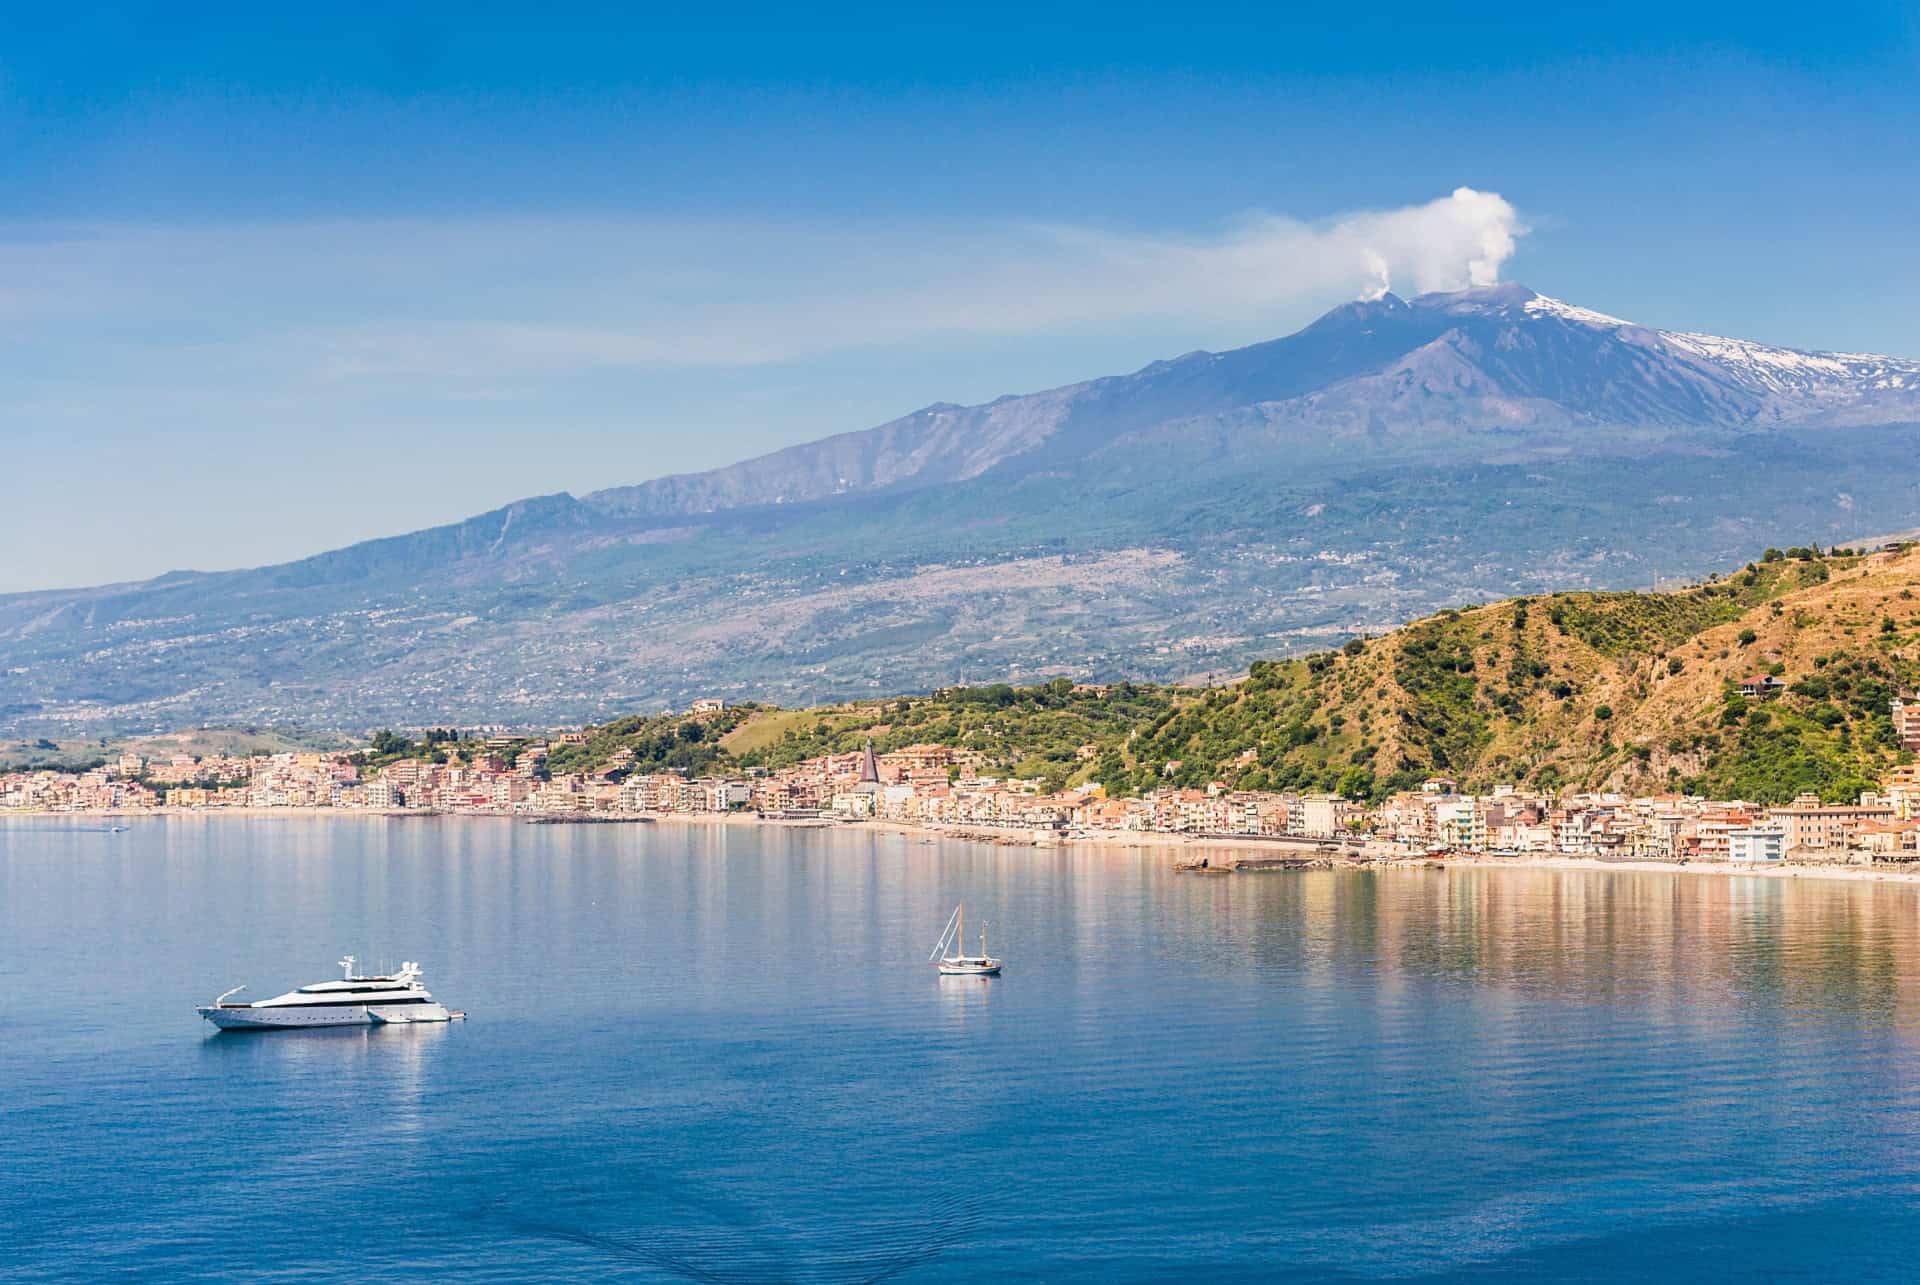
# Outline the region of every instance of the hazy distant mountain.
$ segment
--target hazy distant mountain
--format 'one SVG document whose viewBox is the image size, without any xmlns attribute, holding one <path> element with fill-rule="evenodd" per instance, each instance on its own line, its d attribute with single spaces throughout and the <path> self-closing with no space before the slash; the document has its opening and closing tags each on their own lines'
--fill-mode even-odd
<svg viewBox="0 0 1920 1285">
<path fill-rule="evenodd" d="M 676 476 L 587 495 L 586 503 L 614 515 L 660 516 L 935 485 L 986 475 L 1030 472 L 1114 446 L 1143 431 L 1231 414 L 1237 426 L 1297 424 L 1326 435 L 1590 425 L 1747 428 L 1764 425 L 1881 423 L 1920 419 L 1920 362 L 1851 354 L 1808 353 L 1718 337 L 1652 330 L 1509 285 L 1403 300 L 1391 294 L 1337 309 L 1293 336 L 1225 353 L 1196 352 L 1134 372 L 972 407 L 937 404 L 877 428 L 830 437 L 705 473 Z"/>
<path fill-rule="evenodd" d="M 1509 285 L 1403 300 L 1391 295 L 1338 308 L 1295 335 L 1222 354 L 1196 352 L 1133 372 L 972 407 L 945 405 L 721 469 L 596 492 L 533 498 L 463 522 L 248 572 L 175 574 L 139 584 L 0 598 L 0 729 L 142 727 L 205 720 L 316 721 L 335 726 L 570 719 L 679 701 L 708 690 L 793 702 L 977 679 L 1057 673 L 1183 677 L 1332 641 L 1452 602 L 1703 572 L 1779 543 L 1826 542 L 1914 526 L 1920 361 L 1796 350 L 1638 326 Z"/>
</svg>

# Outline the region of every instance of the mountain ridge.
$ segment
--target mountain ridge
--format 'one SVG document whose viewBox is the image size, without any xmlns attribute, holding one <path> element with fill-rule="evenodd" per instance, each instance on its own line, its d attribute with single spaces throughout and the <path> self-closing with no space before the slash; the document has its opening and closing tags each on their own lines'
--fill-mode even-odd
<svg viewBox="0 0 1920 1285">
<path fill-rule="evenodd" d="M 1515 309 L 1614 337 L 1626 348 L 1663 347 L 1729 390 L 1730 401 L 1700 400 L 1693 418 L 1676 414 L 1670 400 L 1626 397 L 1605 388 L 1572 389 L 1582 404 L 1606 406 L 1616 413 L 1603 422 L 1641 426 L 1742 426 L 1804 424 L 1840 412 L 1851 425 L 1861 408 L 1831 406 L 1833 380 L 1864 381 L 1891 401 L 1861 423 L 1920 421 L 1920 362 L 1880 355 L 1795 349 L 1700 333 L 1657 330 L 1551 298 L 1516 282 L 1403 299 L 1391 293 L 1337 307 L 1293 335 L 1219 352 L 1200 350 L 1148 363 L 1130 374 L 1091 378 L 1027 394 L 1007 394 L 971 406 L 939 401 L 872 428 L 845 431 L 719 467 L 586 492 L 523 497 L 461 521 L 362 541 L 273 566 L 303 566 L 356 550 L 437 535 L 461 544 L 497 518 L 501 535 L 525 514 L 546 523 L 573 513 L 584 526 L 592 514 L 641 522 L 835 498 L 851 493 L 972 480 L 1043 445 L 1070 412 L 1059 403 L 1150 377 L 1190 374 L 1195 367 L 1257 365 L 1280 346 L 1310 337 L 1323 382 L 1304 391 L 1259 390 L 1223 409 L 1260 409 L 1270 424 L 1327 415 L 1346 422 L 1391 410 L 1395 421 L 1444 419 L 1409 406 L 1410 394 L 1452 400 L 1438 411 L 1455 411 L 1462 392 L 1486 397 L 1482 427 L 1569 426 L 1604 421 L 1591 410 L 1582 417 L 1526 380 L 1516 389 L 1483 368 L 1491 352 L 1458 326 L 1447 326 L 1380 369 L 1347 369 L 1379 354 L 1373 347 L 1354 353 L 1352 327 L 1370 336 L 1384 322 L 1402 338 L 1423 311 L 1441 317 L 1504 317 Z M 9 599 L 157 585 L 182 578 L 245 574 L 269 567 L 222 571 L 179 569 L 145 580 L 0 595 Z M 798 460 L 806 480 L 790 486 L 764 476 Z M 965 449 L 947 443 L 980 425 L 985 440 Z M 1177 420 L 1156 420 L 1131 431 L 1144 431 L 1217 413 L 1204 410 Z M 1037 417 L 1009 425 L 1010 408 L 1037 409 Z M 1760 389 L 1793 404 L 1764 406 Z M 1102 431 L 1109 438 L 1126 437 L 1107 420 Z M 861 459 L 858 447 L 879 443 Z"/>
<path fill-rule="evenodd" d="M 1338 307 L 1294 335 L 1221 352 L 1199 350 L 1144 366 L 1128 375 L 1085 380 L 1030 394 L 1007 395 L 969 408 L 940 402 L 886 424 L 788 448 L 735 465 L 591 493 L 585 501 L 653 515 L 690 511 L 678 497 L 718 488 L 720 480 L 804 457 L 813 450 L 918 433 L 932 439 L 978 425 L 990 428 L 988 447 L 1020 446 L 989 455 L 997 465 L 1038 447 L 1063 426 L 1062 401 L 1103 395 L 1116 386 L 1185 374 L 1190 389 L 1196 368 L 1266 364 L 1280 345 L 1300 344 L 1315 373 L 1297 375 L 1298 383 L 1245 389 L 1233 405 L 1285 403 L 1301 397 L 1331 398 L 1352 380 L 1393 378 L 1415 354 L 1445 344 L 1463 374 L 1470 372 L 1494 387 L 1511 387 L 1482 367 L 1501 347 L 1450 321 L 1511 323 L 1513 310 L 1562 323 L 1573 337 L 1599 336 L 1617 348 L 1615 388 L 1545 388 L 1539 376 L 1508 360 L 1501 372 L 1521 380 L 1532 404 L 1486 415 L 1495 427 L 1501 421 L 1614 422 L 1640 425 L 1711 424 L 1722 427 L 1808 422 L 1832 413 L 1860 414 L 1862 408 L 1831 406 L 1833 380 L 1870 380 L 1897 405 L 1875 414 L 1920 419 L 1920 362 L 1875 355 L 1799 350 L 1694 333 L 1657 330 L 1569 304 L 1513 283 L 1404 300 L 1390 293 Z M 1631 358 L 1644 353 L 1646 361 L 1674 361 L 1699 377 L 1690 390 L 1652 377 Z M 847 471 L 834 472 L 840 492 L 798 487 L 758 492 L 754 503 L 784 503 L 844 492 Z M 1378 369 L 1382 351 L 1416 333 L 1426 337 L 1385 370 Z M 961 480 L 985 473 L 976 454 L 970 465 L 937 474 L 933 481 Z M 919 475 L 887 469 L 869 483 L 885 488 Z M 1004 424 L 1012 411 L 1032 408 L 1037 414 L 1015 426 Z M 1564 410 L 1567 395 L 1576 396 L 1580 411 Z M 1371 342 L 1385 330 L 1385 344 Z"/>
<path fill-rule="evenodd" d="M 880 427 L 835 435 L 720 469 L 587 492 L 528 497 L 457 522 L 242 571 L 173 573 L 144 582 L 0 596 L 0 729 L 147 728 L 194 719 L 291 721 L 352 729 L 375 721 L 456 722 L 505 706 L 539 722 L 716 691 L 788 701 L 858 693 L 881 671 L 933 687 L 968 678 L 1061 674 L 1163 680 L 1239 667 L 1275 650 L 1378 629 L 1435 607 L 1496 592 L 1607 587 L 1654 574 L 1704 573 L 1770 543 L 1841 542 L 1863 531 L 1911 528 L 1919 502 L 1910 464 L 1920 421 L 1920 363 L 1860 354 L 1815 353 L 1650 329 L 1510 285 L 1405 300 L 1390 294 L 1336 308 L 1293 335 L 971 406 L 936 403 Z"/>
</svg>

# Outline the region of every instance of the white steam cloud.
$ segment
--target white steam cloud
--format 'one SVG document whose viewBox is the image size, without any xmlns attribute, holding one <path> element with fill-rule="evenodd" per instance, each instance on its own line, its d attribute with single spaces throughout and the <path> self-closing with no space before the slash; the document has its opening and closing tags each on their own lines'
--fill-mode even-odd
<svg viewBox="0 0 1920 1285">
<path fill-rule="evenodd" d="M 1250 216 L 1211 236 L 1181 236 L 1055 224 L 807 224 L 531 219 L 0 228 L 0 334 L 81 345 L 110 333 L 116 357 L 214 388 L 227 381 L 332 381 L 395 377 L 431 380 L 549 378 L 599 370 L 742 366 L 799 361 L 849 349 L 936 343 L 965 336 L 1050 336 L 1146 329 L 1208 334 L 1224 344 L 1279 333 L 1342 301 L 1393 290 L 1411 294 L 1494 283 L 1525 229 L 1514 207 L 1498 194 L 1464 187 L 1432 202 L 1311 222 L 1269 214 Z"/>
<path fill-rule="evenodd" d="M 1513 206 L 1498 194 L 1460 187 L 1448 197 L 1413 208 L 1353 216 L 1339 224 L 1339 234 L 1355 239 L 1375 281 L 1373 294 L 1381 294 L 1401 283 L 1415 293 L 1456 290 L 1497 283 L 1502 265 L 1516 252 L 1517 240 L 1525 231 Z"/>
</svg>

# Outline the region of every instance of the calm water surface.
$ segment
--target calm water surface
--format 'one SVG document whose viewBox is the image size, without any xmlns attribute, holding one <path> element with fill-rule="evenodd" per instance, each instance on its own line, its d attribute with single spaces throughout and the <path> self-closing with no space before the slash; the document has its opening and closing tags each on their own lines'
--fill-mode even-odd
<svg viewBox="0 0 1920 1285">
<path fill-rule="evenodd" d="M 1083 850 L 1037 851 L 809 831 L 344 818 L 337 820 L 143 820 L 121 835 L 43 818 L 0 822 L 0 1278 L 587 1279 L 762 1281 L 1445 1279 L 1912 1278 L 1920 1257 L 1920 890 L 1888 884 L 1533 871 L 1176 877 L 1162 857 Z M 349 950 L 370 962 L 422 959 L 435 995 L 473 1016 L 449 1027 L 216 1035 L 191 1009 L 242 980 L 256 999 L 325 976 Z M 1001 980 L 937 979 L 922 961 L 954 902 L 964 897 L 1010 962 Z"/>
</svg>

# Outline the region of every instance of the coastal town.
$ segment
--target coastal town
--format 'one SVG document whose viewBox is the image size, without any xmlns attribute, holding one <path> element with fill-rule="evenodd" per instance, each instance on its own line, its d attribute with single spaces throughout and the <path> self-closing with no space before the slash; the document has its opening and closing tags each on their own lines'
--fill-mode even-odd
<svg viewBox="0 0 1920 1285">
<path fill-rule="evenodd" d="M 1205 788 L 1155 789 L 1136 797 L 1110 797 L 1093 783 L 1049 793 L 1040 780 L 991 775 L 982 754 L 933 743 L 814 757 L 792 766 L 720 776 L 634 770 L 630 751 L 592 772 L 552 772 L 547 765 L 556 748 L 583 741 L 585 733 L 564 731 L 547 739 L 500 736 L 479 743 L 469 762 L 409 756 L 368 770 L 354 761 L 365 754 L 319 752 L 171 757 L 159 762 L 131 753 L 79 773 L 48 770 L 0 774 L 0 813 L 116 813 L 308 809 L 407 816 L 440 814 L 502 816 L 553 822 L 683 817 L 911 827 L 1007 842 L 1043 844 L 1095 839 L 1268 841 L 1378 858 L 1471 854 L 1562 855 L 1626 861 L 1855 864 L 1920 861 L 1920 764 L 1899 767 L 1851 803 L 1830 803 L 1808 793 L 1777 807 L 1675 793 L 1636 797 L 1600 792 L 1543 793 L 1506 785 L 1475 794 L 1440 776 L 1371 804 L 1335 794 L 1240 790 L 1215 781 Z"/>
</svg>

